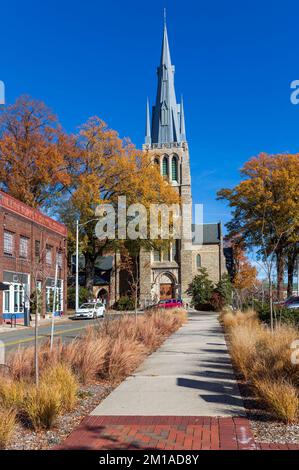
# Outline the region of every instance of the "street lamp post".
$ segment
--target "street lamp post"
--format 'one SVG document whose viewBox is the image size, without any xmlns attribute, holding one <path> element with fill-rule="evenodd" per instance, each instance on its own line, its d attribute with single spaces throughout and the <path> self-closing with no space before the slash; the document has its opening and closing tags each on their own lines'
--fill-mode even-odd
<svg viewBox="0 0 299 470">
<path fill-rule="evenodd" d="M 94 218 L 80 224 L 78 218 L 76 221 L 76 264 L 75 285 L 75 310 L 77 311 L 79 308 L 79 227 L 82 227 L 93 221 L 98 221 L 98 218 Z"/>
<path fill-rule="evenodd" d="M 77 218 L 76 223 L 76 264 L 75 283 L 75 311 L 78 311 L 79 305 L 79 221 Z"/>
</svg>

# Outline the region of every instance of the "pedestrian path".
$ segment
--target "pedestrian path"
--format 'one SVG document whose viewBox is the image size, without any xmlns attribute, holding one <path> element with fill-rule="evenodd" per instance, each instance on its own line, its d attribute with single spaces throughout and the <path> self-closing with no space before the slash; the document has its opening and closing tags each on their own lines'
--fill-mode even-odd
<svg viewBox="0 0 299 470">
<path fill-rule="evenodd" d="M 155 353 L 148 357 L 135 373 L 121 384 L 101 403 L 95 409 L 67 439 L 59 448 L 64 449 L 154 449 L 207 450 L 228 449 L 237 450 L 246 449 L 257 450 L 261 448 L 280 448 L 282 447 L 256 443 L 252 434 L 234 374 L 222 329 L 218 321 L 216 313 L 206 312 L 190 313 L 188 322 L 166 341 Z"/>
<path fill-rule="evenodd" d="M 187 416 L 246 416 L 242 401 L 232 368 L 224 336 L 215 312 L 190 313 L 189 321 L 166 341 L 157 351 L 148 357 L 134 374 L 128 378 L 118 387 L 93 411 L 93 415 Z"/>
</svg>

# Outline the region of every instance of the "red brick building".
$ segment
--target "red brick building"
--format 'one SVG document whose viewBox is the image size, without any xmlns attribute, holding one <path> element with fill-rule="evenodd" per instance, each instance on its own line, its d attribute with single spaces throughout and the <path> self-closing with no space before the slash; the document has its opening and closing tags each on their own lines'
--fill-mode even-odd
<svg viewBox="0 0 299 470">
<path fill-rule="evenodd" d="M 21 202 L 0 190 L 0 281 L 7 285 L 8 289 L 0 293 L 0 321 L 10 320 L 13 313 L 21 323 L 24 319 L 24 309 L 33 311 L 33 304 L 34 292 L 38 292 L 38 310 L 43 316 L 52 312 L 53 299 L 55 280 L 55 269 L 57 264 L 56 312 L 66 312 L 67 274 L 67 228 L 62 224 Z"/>
</svg>

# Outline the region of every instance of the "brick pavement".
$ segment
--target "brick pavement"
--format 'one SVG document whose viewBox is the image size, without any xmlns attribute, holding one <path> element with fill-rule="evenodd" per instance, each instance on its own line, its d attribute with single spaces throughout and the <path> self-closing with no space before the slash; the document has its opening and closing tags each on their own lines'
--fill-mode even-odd
<svg viewBox="0 0 299 470">
<path fill-rule="evenodd" d="M 289 445 L 256 443 L 250 429 L 249 421 L 245 418 L 218 417 L 166 416 L 87 416 L 80 425 L 57 449 L 70 450 L 169 450 L 292 450 L 299 450 L 299 445 Z"/>
</svg>

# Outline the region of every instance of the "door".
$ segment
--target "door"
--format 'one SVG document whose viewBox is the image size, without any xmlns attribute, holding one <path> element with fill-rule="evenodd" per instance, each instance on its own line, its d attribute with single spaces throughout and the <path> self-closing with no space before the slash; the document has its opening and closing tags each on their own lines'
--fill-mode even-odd
<svg viewBox="0 0 299 470">
<path fill-rule="evenodd" d="M 172 284 L 160 284 L 160 300 L 164 300 L 173 298 L 173 288 Z"/>
</svg>

